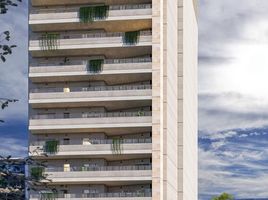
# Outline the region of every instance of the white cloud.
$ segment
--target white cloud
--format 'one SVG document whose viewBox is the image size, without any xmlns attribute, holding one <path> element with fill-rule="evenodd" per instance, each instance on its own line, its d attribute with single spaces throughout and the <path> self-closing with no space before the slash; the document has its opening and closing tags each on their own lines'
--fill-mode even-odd
<svg viewBox="0 0 268 200">
<path fill-rule="evenodd" d="M 8 155 L 12 155 L 12 157 L 23 157 L 27 154 L 28 148 L 23 144 L 22 139 L 10 138 L 1 138 L 0 149 L 1 155 L 8 156 Z"/>
<path fill-rule="evenodd" d="M 268 180 L 267 181 L 268 175 L 266 172 L 265 174 L 266 167 L 265 163 L 260 164 L 254 163 L 263 159 L 263 153 L 256 151 L 250 152 L 252 151 L 237 148 L 235 152 L 233 149 L 229 151 L 223 151 L 205 150 L 199 147 L 199 183 L 200 199 L 206 200 L 211 197 L 219 194 L 223 192 L 227 192 L 233 194 L 238 198 L 261 197 L 268 196 L 267 186 Z M 254 174 L 250 174 L 250 171 L 256 172 Z M 244 168 L 245 169 L 249 170 L 244 172 Z"/>
<path fill-rule="evenodd" d="M 11 104 L 8 108 L 0 112 L 0 118 L 7 120 L 21 120 L 27 118 L 28 111 L 27 100 L 28 96 L 27 92 L 28 88 L 27 72 L 28 66 L 28 54 L 27 50 L 28 42 L 28 17 L 27 10 L 28 8 L 27 1 L 23 1 L 18 7 L 12 7 L 8 13 L 4 15 L 1 15 L 0 23 L 1 25 L 1 30 L 9 30 L 11 34 L 11 39 L 10 44 L 16 44 L 17 46 L 13 51 L 12 55 L 7 56 L 7 61 L 4 63 L 0 62 L 1 73 L 0 80 L 0 97 L 20 99 L 18 103 Z"/>
</svg>

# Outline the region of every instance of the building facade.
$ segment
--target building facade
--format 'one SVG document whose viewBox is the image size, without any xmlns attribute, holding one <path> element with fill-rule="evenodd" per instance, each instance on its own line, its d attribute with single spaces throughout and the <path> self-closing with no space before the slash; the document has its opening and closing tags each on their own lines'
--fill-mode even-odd
<svg viewBox="0 0 268 200">
<path fill-rule="evenodd" d="M 31 175 L 45 174 L 49 180 L 49 188 L 29 193 L 29 200 L 52 198 L 75 200 L 104 200 L 108 199 L 123 200 L 197 200 L 197 37 L 197 0 L 58 0 L 32 0 L 30 5 L 29 24 L 30 29 L 29 44 L 29 154 L 38 160 L 46 161 L 46 168 L 31 167 Z"/>
</svg>

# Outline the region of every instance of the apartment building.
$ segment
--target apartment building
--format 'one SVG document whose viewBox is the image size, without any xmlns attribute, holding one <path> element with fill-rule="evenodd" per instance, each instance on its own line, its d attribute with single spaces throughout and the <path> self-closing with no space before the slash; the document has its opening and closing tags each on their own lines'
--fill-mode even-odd
<svg viewBox="0 0 268 200">
<path fill-rule="evenodd" d="M 197 4 L 196 0 L 60 0 L 31 0 L 29 19 L 30 36 L 29 43 L 29 152 L 35 159 L 46 162 L 46 167 L 32 166 L 29 173 L 33 177 L 46 176 L 48 188 L 32 191 L 28 195 L 30 200 L 48 199 L 93 200 L 197 200 Z"/>
</svg>

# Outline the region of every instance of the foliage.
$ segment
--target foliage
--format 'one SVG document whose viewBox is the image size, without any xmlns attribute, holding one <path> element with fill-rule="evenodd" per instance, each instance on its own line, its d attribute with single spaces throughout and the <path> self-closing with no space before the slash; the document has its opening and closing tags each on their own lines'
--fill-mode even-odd
<svg viewBox="0 0 268 200">
<path fill-rule="evenodd" d="M 32 178 L 39 181 L 40 180 L 44 178 L 44 167 L 36 166 L 38 167 L 32 167 L 31 169 L 31 173 L 30 173 Z"/>
<path fill-rule="evenodd" d="M 11 6 L 17 6 L 19 5 L 15 2 L 23 2 L 20 0 L 15 1 L 13 0 L 0 0 L 0 14 L 6 14 L 8 10 L 8 7 Z"/>
<path fill-rule="evenodd" d="M 117 154 L 121 154 L 122 152 L 122 146 L 123 140 L 120 138 L 113 138 L 112 143 L 112 147 L 113 153 Z"/>
<path fill-rule="evenodd" d="M 138 43 L 139 42 L 140 32 L 141 31 L 133 31 L 129 32 L 125 32 L 123 36 L 123 43 L 129 45 L 133 45 Z"/>
<path fill-rule="evenodd" d="M 145 112 L 143 111 L 138 111 L 137 116 L 144 116 L 145 114 Z"/>
<path fill-rule="evenodd" d="M 10 45 L 6 43 L 10 41 L 10 33 L 9 31 L 5 31 L 1 33 L 0 34 L 0 58 L 2 62 L 5 62 L 6 60 L 6 56 L 10 54 L 12 54 L 12 48 L 16 47 L 16 45 Z M 21 0 L 13 1 L 15 0 L 0 0 L 0 14 L 6 14 L 8 10 L 8 7 L 13 6 L 17 6 L 19 5 L 15 2 L 21 2 Z"/>
<path fill-rule="evenodd" d="M 57 196 L 57 192 L 51 191 L 45 191 L 47 192 L 42 192 L 40 193 L 41 199 L 39 200 L 55 200 L 56 199 L 58 195 Z"/>
<path fill-rule="evenodd" d="M 14 48 L 17 46 L 15 45 L 10 45 L 6 43 L 10 41 L 10 33 L 9 31 L 5 31 L 0 34 L 0 57 L 3 63 L 4 62 L 6 61 L 6 56 L 12 54 L 12 48 Z"/>
<path fill-rule="evenodd" d="M 41 168 L 44 169 L 45 165 L 44 161 L 42 162 L 37 161 L 30 157 L 28 157 L 21 159 L 12 159 L 11 156 L 5 157 L 0 155 L 0 199 L 12 200 L 16 199 L 17 200 L 24 200 L 25 190 L 40 190 L 40 188 L 48 188 L 47 184 L 51 181 L 47 179 L 45 175 L 40 176 L 42 171 Z M 18 166 L 29 166 L 31 170 L 31 176 L 26 176 L 24 171 L 14 170 L 14 166 Z M 42 182 L 41 180 L 47 180 L 46 182 Z"/>
<path fill-rule="evenodd" d="M 4 108 L 8 107 L 9 103 L 16 102 L 19 100 L 15 99 L 10 99 L 4 98 L 0 98 L 0 103 L 1 109 L 6 109 Z M 0 119 L 0 123 L 3 122 L 5 121 Z"/>
<path fill-rule="evenodd" d="M 42 33 L 41 39 L 39 41 L 40 45 L 43 51 L 44 50 L 57 50 L 59 45 L 59 41 L 60 35 L 59 33 L 44 33 L 43 35 Z"/>
<path fill-rule="evenodd" d="M 46 141 L 44 148 L 44 150 L 45 152 L 50 154 L 57 153 L 58 151 L 58 149 L 59 141 L 53 140 L 49 141 Z"/>
<path fill-rule="evenodd" d="M 89 60 L 89 62 L 88 67 L 90 72 L 98 73 L 98 72 L 102 71 L 102 69 L 104 61 L 103 59 L 96 59 L 94 60 Z"/>
<path fill-rule="evenodd" d="M 105 5 L 103 6 L 97 6 L 81 7 L 79 11 L 79 16 L 80 22 L 86 23 L 91 22 L 95 21 L 93 20 L 98 20 L 107 18 L 109 9 L 109 6 L 105 6 Z"/>
<path fill-rule="evenodd" d="M 211 200 L 234 200 L 234 199 L 233 195 L 227 193 L 223 193 L 220 195 L 212 198 Z"/>
</svg>

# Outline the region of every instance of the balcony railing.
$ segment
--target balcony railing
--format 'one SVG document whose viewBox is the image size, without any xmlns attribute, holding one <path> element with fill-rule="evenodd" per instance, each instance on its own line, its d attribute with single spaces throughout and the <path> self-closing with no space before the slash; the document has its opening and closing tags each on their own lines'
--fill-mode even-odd
<svg viewBox="0 0 268 200">
<path fill-rule="evenodd" d="M 92 32 L 74 33 L 69 33 L 61 32 L 63 33 L 59 34 L 59 38 L 57 39 L 73 39 L 90 38 L 110 38 L 123 37 L 124 35 L 124 33 L 122 32 Z M 143 30 L 145 31 L 140 31 L 140 36 L 150 36 L 152 35 L 152 31 L 150 30 Z M 33 34 L 31 38 L 31 40 L 42 40 L 42 35 L 38 34 Z"/>
<path fill-rule="evenodd" d="M 147 90 L 152 89 L 152 86 L 150 85 L 122 85 L 120 86 L 104 86 L 86 87 L 71 87 L 67 89 L 71 90 L 68 92 L 79 92 L 96 91 L 108 91 L 127 90 Z M 58 88 L 54 87 L 52 88 L 41 88 L 31 89 L 31 93 L 51 93 L 60 92 L 64 92 L 64 88 Z"/>
<path fill-rule="evenodd" d="M 130 166 L 88 166 L 74 167 L 70 167 L 70 171 L 71 172 L 89 171 L 121 171 L 144 170 L 150 170 L 152 169 L 152 165 L 134 165 Z M 65 172 L 63 167 L 49 167 L 45 169 L 45 172 Z M 65 171 L 68 173 L 69 171 Z"/>
<path fill-rule="evenodd" d="M 33 62 L 31 63 L 31 67 L 45 67 L 54 66 L 52 67 L 59 66 L 78 65 L 87 65 L 88 63 L 88 58 L 74 59 L 72 59 L 72 58 L 65 61 L 64 60 L 64 59 L 59 60 L 61 59 L 53 60 L 55 59 L 45 60 L 38 60 L 38 62 Z M 145 63 L 152 62 L 152 58 L 150 57 L 142 57 L 140 58 L 134 58 L 116 59 L 104 59 L 104 64 L 120 64 L 137 63 Z"/>
<path fill-rule="evenodd" d="M 60 119 L 79 118 L 104 118 L 123 117 L 137 117 L 152 116 L 152 112 L 150 111 L 138 111 L 136 112 L 116 112 L 98 113 L 71 113 L 70 115 L 66 116 L 63 114 L 41 114 L 33 115 L 32 114 L 31 119 Z"/>
<path fill-rule="evenodd" d="M 57 7 L 59 8 L 47 9 L 31 9 L 31 14 L 43 14 L 56 13 L 73 12 L 79 12 L 79 8 L 81 7 Z M 109 10 L 123 10 L 140 9 L 151 9 L 152 7 L 152 5 L 150 4 L 137 4 L 133 5 L 111 5 L 109 6 Z"/>
<path fill-rule="evenodd" d="M 77 194 L 79 193 L 73 194 L 55 194 L 55 198 L 57 199 L 58 198 L 105 198 L 109 199 L 108 198 L 133 197 L 150 197 L 152 196 L 152 192 L 150 191 L 145 191 L 147 192 L 140 191 L 142 192 L 129 192 L 111 193 L 90 193 L 86 194 L 84 193 Z M 29 198 L 36 199 L 41 199 L 42 195 L 40 194 L 33 194 L 29 196 L 31 197 Z"/>
<path fill-rule="evenodd" d="M 140 138 L 136 139 L 121 139 L 121 143 L 124 144 L 137 144 L 148 143 L 152 143 L 152 138 Z M 99 140 L 93 139 L 95 140 L 90 140 L 91 145 L 95 145 L 108 144 L 113 144 L 114 139 L 104 139 L 106 140 L 100 139 Z M 46 141 L 34 141 L 36 142 L 31 142 L 31 146 L 44 146 L 46 143 Z M 63 144 L 66 145 L 73 145 L 71 144 Z M 60 146 L 62 146 L 61 144 Z"/>
</svg>

